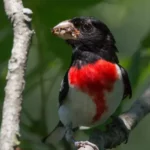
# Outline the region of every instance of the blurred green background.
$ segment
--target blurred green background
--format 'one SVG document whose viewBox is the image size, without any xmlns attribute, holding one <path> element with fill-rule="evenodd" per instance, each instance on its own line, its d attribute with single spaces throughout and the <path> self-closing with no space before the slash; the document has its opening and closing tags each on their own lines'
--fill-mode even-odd
<svg viewBox="0 0 150 150">
<path fill-rule="evenodd" d="M 71 48 L 62 40 L 51 35 L 50 30 L 52 27 L 61 21 L 77 16 L 94 16 L 105 22 L 109 26 L 115 37 L 119 51 L 118 55 L 120 60 L 120 64 L 124 66 L 128 71 L 133 89 L 133 98 L 130 100 L 125 100 L 121 109 L 121 111 L 127 110 L 131 105 L 143 92 L 149 85 L 150 81 L 150 0 L 23 0 L 24 6 L 32 9 L 33 13 L 33 27 L 36 33 L 33 40 L 29 55 L 26 77 L 26 87 L 24 93 L 23 108 L 21 118 L 22 150 L 38 150 L 61 149 L 61 150 L 70 149 L 68 144 L 62 143 L 54 147 L 46 146 L 40 142 L 41 138 L 54 128 L 58 121 L 57 108 L 57 103 L 59 87 L 60 83 L 65 71 L 69 65 L 71 53 Z M 1 115 L 4 96 L 4 89 L 6 82 L 7 66 L 11 53 L 13 35 L 11 26 L 5 14 L 2 0 L 0 2 L 0 113 Z M 149 126 L 150 118 L 146 117 L 136 128 L 130 135 L 128 144 L 119 146 L 115 149 L 122 150 L 149 150 L 150 146 L 150 130 Z M 84 132 L 82 131 L 77 134 L 77 139 L 87 139 L 90 132 Z"/>
</svg>

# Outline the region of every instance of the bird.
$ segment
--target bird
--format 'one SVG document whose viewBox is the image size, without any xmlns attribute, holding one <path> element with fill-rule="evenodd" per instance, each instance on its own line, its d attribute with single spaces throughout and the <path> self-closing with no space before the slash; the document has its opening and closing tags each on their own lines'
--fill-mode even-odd
<svg viewBox="0 0 150 150">
<path fill-rule="evenodd" d="M 72 141 L 77 147 L 85 142 L 79 142 L 75 140 L 73 136 L 74 132 L 81 127 L 93 127 L 102 124 L 109 119 L 119 106 L 122 100 L 132 97 L 132 90 L 128 74 L 126 70 L 119 64 L 119 60 L 117 54 L 118 50 L 116 46 L 116 42 L 113 35 L 107 25 L 95 17 L 81 16 L 80 17 L 76 17 L 61 22 L 52 28 L 52 34 L 64 40 L 67 44 L 71 46 L 72 50 L 71 61 L 69 66 L 67 70 L 61 83 L 59 94 L 59 102 L 58 113 L 60 121 L 53 131 L 44 138 L 44 141 L 49 142 L 54 139 L 60 140 L 64 137 L 66 137 L 67 141 Z M 87 144 L 92 145 L 90 142 Z"/>
</svg>

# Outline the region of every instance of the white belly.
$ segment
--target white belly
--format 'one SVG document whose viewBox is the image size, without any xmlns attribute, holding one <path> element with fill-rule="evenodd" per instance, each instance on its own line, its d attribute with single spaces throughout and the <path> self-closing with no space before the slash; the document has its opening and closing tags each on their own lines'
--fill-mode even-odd
<svg viewBox="0 0 150 150">
<path fill-rule="evenodd" d="M 72 88 L 70 87 L 67 98 L 66 99 L 64 103 L 59 109 L 59 115 L 60 119 L 64 125 L 69 125 L 71 122 L 73 127 L 83 126 L 87 126 L 90 125 L 91 121 L 94 116 L 96 112 L 96 107 L 94 103 L 88 95 L 74 88 Z"/>
<path fill-rule="evenodd" d="M 113 90 L 110 92 L 105 91 L 104 93 L 106 102 L 107 109 L 108 108 L 94 124 L 92 124 L 93 118 L 95 116 L 96 112 L 96 106 L 93 100 L 86 94 L 80 91 L 73 87 L 70 87 L 69 90 L 68 95 L 64 102 L 62 106 L 61 105 L 58 112 L 61 121 L 65 126 L 68 125 L 72 124 L 72 126 L 73 128 L 81 126 L 92 126 L 97 124 L 101 124 L 105 122 L 115 111 L 119 105 L 122 99 L 123 95 L 124 88 L 123 85 L 120 69 L 119 68 L 118 72 L 120 75 L 120 79 L 119 79 L 115 82 Z"/>
</svg>

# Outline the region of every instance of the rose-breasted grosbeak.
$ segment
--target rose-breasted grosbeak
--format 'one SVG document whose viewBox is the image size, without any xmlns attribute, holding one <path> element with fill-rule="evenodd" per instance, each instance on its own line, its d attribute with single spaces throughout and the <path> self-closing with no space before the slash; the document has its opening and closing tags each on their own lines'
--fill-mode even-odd
<svg viewBox="0 0 150 150">
<path fill-rule="evenodd" d="M 92 126 L 101 124 L 105 122 L 115 111 L 119 105 L 121 101 L 127 97 L 131 98 L 132 92 L 127 72 L 119 63 L 116 53 L 118 51 L 115 44 L 115 40 L 112 34 L 106 25 L 102 22 L 92 17 L 77 17 L 70 20 L 64 21 L 60 23 L 52 29 L 52 33 L 63 39 L 70 45 L 72 46 L 72 60 L 69 68 L 65 75 L 63 80 L 61 84 L 59 95 L 59 107 L 58 112 L 60 121 L 57 127 L 44 139 L 50 142 L 56 136 L 57 140 L 61 138 L 66 134 L 66 138 L 69 140 L 74 140 L 72 136 L 72 131 L 78 127 L 83 126 Z"/>
</svg>

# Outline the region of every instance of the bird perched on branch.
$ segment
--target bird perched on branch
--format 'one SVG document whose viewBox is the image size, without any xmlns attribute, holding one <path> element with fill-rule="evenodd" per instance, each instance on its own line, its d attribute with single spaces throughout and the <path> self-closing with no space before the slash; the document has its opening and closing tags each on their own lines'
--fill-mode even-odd
<svg viewBox="0 0 150 150">
<path fill-rule="evenodd" d="M 59 95 L 59 107 L 58 112 L 60 121 L 56 127 L 44 140 L 50 142 L 55 136 L 57 140 L 65 136 L 68 141 L 73 141 L 77 147 L 83 144 L 92 144 L 85 142 L 76 142 L 73 137 L 73 131 L 77 128 L 81 126 L 89 126 L 89 127 L 101 124 L 105 122 L 115 111 L 119 105 L 121 101 L 127 97 L 131 98 L 132 92 L 127 72 L 119 63 L 118 56 L 117 58 L 116 52 L 118 52 L 117 48 L 115 44 L 115 40 L 111 32 L 107 26 L 102 22 L 92 17 L 77 17 L 72 19 L 61 22 L 52 29 L 52 33 L 57 36 L 65 40 L 72 48 L 72 57 L 69 69 L 67 71 L 62 81 L 60 90 Z"/>
</svg>

